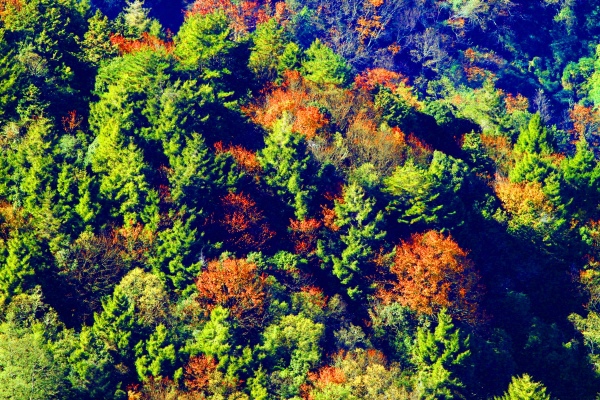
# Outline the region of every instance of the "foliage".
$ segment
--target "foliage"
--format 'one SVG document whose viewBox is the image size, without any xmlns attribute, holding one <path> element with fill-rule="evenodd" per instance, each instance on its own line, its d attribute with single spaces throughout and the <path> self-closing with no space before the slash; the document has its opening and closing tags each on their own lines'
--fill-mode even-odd
<svg viewBox="0 0 600 400">
<path fill-rule="evenodd" d="M 229 399 L 496 398 L 561 398 L 593 399 L 600 393 L 599 359 L 600 271 L 600 46 L 600 0 L 416 0 L 239 0 L 0 0 L 0 398 L 187 399 Z"/>
</svg>

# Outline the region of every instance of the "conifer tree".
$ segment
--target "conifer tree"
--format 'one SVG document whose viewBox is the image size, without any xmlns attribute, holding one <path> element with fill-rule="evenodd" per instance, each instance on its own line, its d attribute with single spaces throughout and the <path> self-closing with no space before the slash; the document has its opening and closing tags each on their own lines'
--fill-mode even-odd
<svg viewBox="0 0 600 400">
<path fill-rule="evenodd" d="M 265 23 L 258 25 L 252 37 L 253 44 L 249 59 L 249 67 L 257 76 L 263 82 L 273 81 L 277 76 L 281 57 L 287 48 L 285 40 L 286 39 L 284 31 L 275 18 L 271 18 Z M 288 58 L 290 53 L 288 52 Z"/>
<path fill-rule="evenodd" d="M 331 48 L 322 43 L 319 39 L 316 39 L 306 51 L 305 54 L 306 58 L 302 64 L 302 71 L 304 76 L 309 80 L 318 84 L 323 84 L 344 85 L 349 81 L 350 69 L 345 60 L 334 52 Z"/>
<path fill-rule="evenodd" d="M 433 400 L 446 399 L 456 399 L 467 398 L 468 391 L 464 380 L 469 372 L 469 360 L 471 353 L 469 346 L 470 338 L 463 335 L 460 329 L 455 327 L 450 316 L 443 309 L 438 315 L 438 322 L 433 332 L 425 328 L 419 328 L 413 350 L 413 361 L 417 367 L 417 382 L 416 389 L 420 398 Z"/>
<path fill-rule="evenodd" d="M 542 123 L 539 113 L 533 116 L 529 122 L 528 126 L 522 130 L 515 146 L 514 151 L 516 158 L 516 162 L 509 174 L 511 181 L 516 182 L 528 181 L 531 182 L 542 182 L 555 171 L 547 158 L 552 152 L 552 148 L 546 127 Z"/>
<path fill-rule="evenodd" d="M 88 19 L 89 26 L 88 31 L 84 34 L 84 38 L 82 44 L 82 48 L 85 60 L 95 66 L 99 66 L 101 62 L 103 62 L 117 55 L 117 50 L 111 42 L 111 27 L 108 18 L 98 9 L 94 15 Z"/>
<path fill-rule="evenodd" d="M 171 336 L 164 325 L 160 324 L 156 328 L 155 332 L 151 334 L 148 340 L 139 342 L 135 348 L 137 358 L 135 362 L 135 366 L 140 380 L 144 381 L 151 377 L 159 380 L 164 377 L 172 376 L 176 360 L 176 352 L 174 344 L 172 342 Z"/>
<path fill-rule="evenodd" d="M 551 398 L 543 384 L 532 380 L 531 376 L 525 374 L 519 377 L 513 377 L 507 391 L 502 397 L 495 397 L 495 400 L 550 400 Z"/>
<path fill-rule="evenodd" d="M 335 203 L 335 216 L 334 223 L 337 230 L 331 234 L 330 240 L 326 242 L 322 240 L 318 242 L 317 253 L 334 275 L 346 289 L 348 295 L 354 300 L 363 299 L 371 288 L 365 279 L 368 275 L 372 273 L 374 253 L 383 245 L 382 241 L 386 234 L 382 229 L 383 213 L 375 209 L 375 199 L 367 197 L 363 188 L 356 183 L 352 183 L 344 188 L 343 198 Z"/>
<path fill-rule="evenodd" d="M 117 288 L 116 288 L 112 296 L 103 302 L 103 311 L 95 314 L 92 330 L 93 335 L 103 343 L 105 348 L 113 358 L 115 365 L 123 363 L 125 366 L 129 366 L 133 361 L 133 347 L 135 342 L 136 336 L 137 325 L 135 320 L 134 305 L 127 295 Z"/>
<path fill-rule="evenodd" d="M 293 210 L 296 218 L 300 220 L 310 214 L 311 198 L 318 189 L 313 182 L 318 174 L 318 168 L 307 147 L 306 142 L 302 136 L 292 132 L 291 127 L 285 116 L 276 123 L 272 131 L 265 140 L 265 147 L 259 154 L 258 158 L 263 168 L 265 182 L 276 190 L 277 196 L 290 206 Z"/>
</svg>

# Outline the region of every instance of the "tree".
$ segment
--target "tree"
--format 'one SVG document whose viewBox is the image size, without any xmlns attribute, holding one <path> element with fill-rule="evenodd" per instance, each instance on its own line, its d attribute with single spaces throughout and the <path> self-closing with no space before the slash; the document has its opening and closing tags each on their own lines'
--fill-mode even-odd
<svg viewBox="0 0 600 400">
<path fill-rule="evenodd" d="M 131 374 L 134 360 L 133 356 L 134 344 L 136 341 L 137 325 L 135 317 L 135 308 L 133 303 L 129 298 L 120 288 L 116 288 L 112 296 L 103 301 L 103 311 L 94 315 L 94 323 L 92 329 L 92 334 L 103 343 L 105 348 L 113 358 L 114 367 L 118 365 L 123 372 Z"/>
<path fill-rule="evenodd" d="M 226 259 L 219 261 L 209 262 L 206 269 L 202 271 L 195 284 L 198 290 L 197 300 L 204 309 L 209 313 L 218 306 L 228 309 L 230 314 L 240 325 L 244 330 L 250 330 L 261 325 L 268 300 L 267 295 L 266 277 L 258 273 L 256 265 L 242 259 Z"/>
<path fill-rule="evenodd" d="M 385 190 L 392 195 L 388 209 L 398 215 L 398 223 L 428 227 L 432 227 L 443 230 L 456 228 L 463 224 L 466 210 L 461 195 L 466 182 L 468 166 L 462 161 L 435 150 L 429 169 L 425 170 L 409 161 L 402 166 L 396 168 L 392 175 L 384 180 Z"/>
<path fill-rule="evenodd" d="M 314 181 L 317 179 L 319 171 L 318 167 L 309 150 L 306 142 L 301 135 L 292 133 L 290 125 L 285 116 L 274 125 L 272 132 L 265 138 L 265 147 L 259 154 L 258 159 L 263 169 L 265 182 L 276 190 L 276 195 L 280 198 L 293 210 L 297 219 L 302 219 L 309 215 L 312 207 L 312 198 L 317 191 L 317 187 Z"/>
<path fill-rule="evenodd" d="M 305 53 L 306 58 L 302 64 L 302 71 L 304 76 L 309 80 L 318 84 L 340 85 L 344 85 L 349 81 L 350 69 L 343 58 L 338 55 L 330 48 L 321 42 L 318 38 L 310 46 Z"/>
<path fill-rule="evenodd" d="M 44 326 L 39 326 L 30 330 L 18 329 L 5 321 L 0 327 L 0 399 L 41 399 L 64 398 L 68 396 L 68 388 L 66 378 L 67 372 L 53 355 L 44 336 Z"/>
<path fill-rule="evenodd" d="M 161 326 L 168 319 L 169 305 L 169 297 L 162 283 L 158 277 L 139 268 L 135 268 L 128 272 L 119 283 L 115 289 L 127 294 L 134 306 L 134 311 L 137 323 L 142 327 L 151 328 L 156 328 L 156 335 L 163 335 L 158 333 L 158 326 Z"/>
<path fill-rule="evenodd" d="M 467 398 L 468 391 L 465 381 L 470 371 L 469 360 L 471 356 L 470 343 L 470 338 L 463 335 L 460 329 L 455 327 L 450 317 L 443 308 L 437 316 L 438 322 L 433 332 L 425 328 L 418 328 L 417 337 L 413 349 L 413 359 L 417 369 L 417 383 L 416 388 L 419 398 L 428 399 L 448 399 Z"/>
<path fill-rule="evenodd" d="M 187 140 L 179 152 L 175 152 L 170 158 L 170 170 L 168 175 L 170 186 L 170 195 L 175 204 L 193 209 L 198 214 L 205 217 L 214 211 L 215 205 L 208 200 L 226 195 L 228 189 L 234 186 L 239 176 L 235 171 L 233 160 L 230 155 L 226 153 L 214 154 L 210 152 L 203 137 L 198 134 L 192 134 Z"/>
<path fill-rule="evenodd" d="M 166 287 L 177 291 L 181 291 L 181 294 L 191 292 L 195 289 L 194 284 L 194 280 L 200 272 L 202 267 L 202 257 L 197 255 L 198 247 L 200 247 L 200 239 L 202 235 L 197 229 L 192 227 L 196 217 L 192 215 L 187 218 L 184 223 L 184 218 L 178 217 L 172 221 L 172 226 L 165 228 L 157 233 L 155 244 L 152 252 L 149 256 L 149 263 L 152 267 L 153 273 L 160 278 Z"/>
<path fill-rule="evenodd" d="M 84 35 L 84 39 L 82 43 L 82 49 L 84 53 L 85 60 L 95 66 L 99 66 L 101 62 L 117 55 L 117 52 L 111 40 L 110 24 L 108 18 L 98 9 L 94 15 L 88 20 L 89 27 L 87 32 Z"/>
<path fill-rule="evenodd" d="M 520 134 L 514 149 L 514 153 L 516 157 L 516 162 L 509 174 L 511 181 L 516 182 L 528 181 L 533 182 L 542 182 L 552 173 L 553 169 L 548 158 L 552 154 L 552 149 L 547 130 L 542 124 L 541 118 L 539 114 L 535 114 L 531 119 L 527 127 L 522 130 Z"/>
<path fill-rule="evenodd" d="M 221 198 L 222 216 L 219 221 L 222 228 L 225 232 L 223 239 L 226 244 L 231 246 L 232 250 L 238 250 L 245 254 L 256 250 L 260 251 L 268 248 L 270 240 L 274 237 L 275 233 L 270 227 L 264 216 L 263 211 L 259 209 L 256 202 L 248 195 L 242 192 L 238 193 L 229 192 L 229 194 Z"/>
<path fill-rule="evenodd" d="M 597 189 L 600 176 L 600 166 L 596 160 L 594 154 L 586 140 L 582 137 L 577 141 L 575 154 L 571 157 L 565 159 L 561 165 L 564 179 L 564 187 L 561 194 L 561 203 L 571 210 L 581 219 L 585 219 L 586 216 L 593 217 L 597 212 L 597 200 L 600 193 Z"/>
<path fill-rule="evenodd" d="M 367 277 L 374 272 L 374 253 L 379 250 L 386 233 L 382 228 L 383 212 L 376 210 L 375 198 L 368 198 L 363 188 L 356 183 L 352 183 L 344 188 L 343 198 L 335 201 L 333 227 L 334 231 L 330 233 L 329 241 L 320 240 L 318 243 L 317 254 L 323 261 L 325 266 L 331 269 L 332 274 L 337 278 L 346 290 L 351 299 L 356 300 L 362 299 L 372 289 Z"/>
<path fill-rule="evenodd" d="M 388 300 L 395 300 L 417 312 L 432 315 L 446 308 L 451 316 L 459 320 L 471 323 L 478 323 L 482 316 L 479 304 L 482 294 L 482 288 L 479 282 L 480 278 L 473 265 L 467 256 L 467 252 L 459 247 L 452 237 L 444 235 L 436 231 L 428 231 L 422 234 L 413 234 L 409 241 L 403 242 L 397 247 L 394 262 L 389 271 L 395 276 L 389 287 L 379 290 L 379 296 Z"/>
<path fill-rule="evenodd" d="M 171 336 L 163 324 L 159 324 L 154 331 L 146 341 L 141 341 L 135 346 L 136 356 L 135 365 L 138 376 L 143 381 L 147 380 L 151 377 L 158 380 L 164 377 L 172 376 L 176 360 L 176 350 Z"/>
<path fill-rule="evenodd" d="M 251 49 L 249 60 L 249 67 L 261 81 L 269 82 L 274 80 L 277 76 L 281 58 L 287 48 L 286 38 L 283 27 L 280 26 L 276 18 L 272 18 L 265 22 L 259 25 L 252 36 L 253 45 Z"/>
<path fill-rule="evenodd" d="M 219 371 L 224 374 L 225 387 L 236 386 L 241 378 L 247 378 L 250 374 L 250 368 L 253 363 L 253 357 L 250 347 L 242 347 L 242 338 L 238 335 L 239 331 L 236 330 L 237 323 L 233 320 L 229 318 L 229 311 L 221 306 L 215 306 L 210 313 L 210 319 L 204 326 L 200 332 L 195 335 L 195 341 L 188 344 L 187 349 L 191 356 L 196 356 L 201 353 L 208 358 L 217 359 Z"/>
<path fill-rule="evenodd" d="M 495 400 L 550 400 L 551 398 L 543 384 L 533 381 L 530 375 L 526 374 L 519 377 L 513 377 L 507 391 L 502 397 L 495 397 Z"/>
<path fill-rule="evenodd" d="M 4 15 L 3 21 L 4 39 L 15 49 L 19 49 L 12 62 L 23 64 L 23 80 L 19 85 L 22 89 L 16 110 L 21 118 L 27 119 L 44 115 L 57 120 L 65 110 L 77 109 L 82 110 L 86 108 L 83 99 L 91 90 L 91 82 L 88 68 L 80 57 L 81 51 L 80 42 L 86 29 L 86 24 L 84 18 L 85 6 L 79 7 L 77 2 L 46 0 L 32 0 L 12 8 L 12 12 Z"/>
<path fill-rule="evenodd" d="M 258 358 L 267 371 L 271 371 L 270 384 L 276 396 L 280 398 L 290 398 L 298 395 L 300 387 L 306 380 L 308 371 L 316 366 L 321 357 L 320 340 L 324 333 L 324 325 L 310 320 L 300 315 L 289 315 L 282 318 L 278 323 L 267 326 L 262 335 L 262 344 L 257 348 Z"/>
</svg>

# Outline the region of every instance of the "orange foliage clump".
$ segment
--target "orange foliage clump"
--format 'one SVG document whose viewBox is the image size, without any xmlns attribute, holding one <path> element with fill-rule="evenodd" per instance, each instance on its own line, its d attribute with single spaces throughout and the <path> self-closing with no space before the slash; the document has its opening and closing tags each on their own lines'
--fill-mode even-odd
<svg viewBox="0 0 600 400">
<path fill-rule="evenodd" d="M 0 18 L 4 19 L 8 15 L 15 13 L 17 13 L 21 11 L 24 4 L 24 0 L 4 0 L 0 2 Z"/>
<path fill-rule="evenodd" d="M 209 387 L 211 376 L 217 371 L 217 363 L 215 359 L 202 355 L 200 356 L 192 357 L 185 367 L 184 380 L 185 385 L 190 391 L 201 392 L 207 390 Z"/>
<path fill-rule="evenodd" d="M 64 116 L 61 120 L 63 125 L 63 129 L 68 133 L 72 133 L 80 126 L 83 121 L 83 117 L 77 115 L 77 110 L 72 110 L 67 113 L 67 116 Z"/>
<path fill-rule="evenodd" d="M 585 138 L 591 146 L 596 147 L 600 146 L 600 134 L 598 134 L 600 126 L 600 112 L 596 109 L 578 104 L 575 104 L 570 112 L 570 117 L 573 123 L 575 133 L 580 138 Z"/>
<path fill-rule="evenodd" d="M 294 249 L 297 254 L 306 255 L 312 254 L 316 249 L 318 233 L 323 224 L 316 219 L 304 219 L 302 220 L 290 220 L 290 225 L 291 237 L 294 244 Z"/>
<path fill-rule="evenodd" d="M 253 251 L 264 249 L 267 243 L 275 234 L 270 228 L 263 215 L 263 213 L 257 206 L 255 201 L 249 196 L 243 193 L 234 193 L 232 192 L 221 199 L 224 214 L 220 222 L 221 226 L 225 229 L 227 236 L 225 239 L 226 243 L 230 244 L 244 251 Z"/>
<path fill-rule="evenodd" d="M 281 24 L 285 24 L 289 18 L 290 13 L 284 2 L 277 2 L 273 8 L 270 1 L 261 0 L 255 1 L 210 0 L 196 0 L 192 5 L 186 15 L 200 14 L 204 15 L 220 11 L 224 12 L 230 22 L 230 26 L 237 35 L 242 35 L 254 30 L 258 24 L 264 23 L 273 17 Z"/>
<path fill-rule="evenodd" d="M 218 142 L 214 145 L 216 153 L 229 153 L 233 158 L 238 166 L 244 171 L 250 174 L 254 175 L 260 172 L 262 169 L 255 153 L 239 145 L 231 146 L 225 148 L 222 142 Z"/>
<path fill-rule="evenodd" d="M 376 68 L 372 69 L 368 69 L 355 77 L 355 84 L 357 88 L 368 91 L 375 89 L 379 85 L 383 86 L 393 91 L 397 89 L 401 82 L 408 83 L 406 78 L 400 74 L 383 68 Z"/>
<path fill-rule="evenodd" d="M 266 276 L 258 273 L 256 265 L 241 259 L 224 259 L 226 260 L 209 262 L 207 267 L 199 276 L 196 281 L 198 292 L 196 299 L 208 315 L 217 305 L 228 309 L 231 317 L 235 318 L 244 328 L 253 328 L 261 325 L 267 299 L 266 290 Z"/>
<path fill-rule="evenodd" d="M 506 110 L 509 114 L 513 114 L 515 112 L 526 112 L 529 107 L 529 100 L 521 94 L 517 94 L 517 96 L 514 96 L 509 93 L 504 98 Z"/>
<path fill-rule="evenodd" d="M 450 236 L 446 236 L 436 231 L 429 231 L 422 234 L 413 234 L 410 239 L 396 247 L 396 256 L 390 270 L 394 278 L 386 287 L 379 290 L 378 297 L 385 302 L 397 301 L 417 312 L 430 315 L 438 312 L 445 307 L 454 318 L 471 323 L 477 323 L 481 316 L 478 303 L 483 292 L 479 283 L 479 276 L 467 255 Z"/>
<path fill-rule="evenodd" d="M 173 48 L 173 42 L 168 42 L 144 32 L 141 39 L 136 40 L 132 39 L 128 39 L 119 34 L 111 35 L 110 40 L 113 45 L 116 46 L 121 54 L 128 54 L 146 50 L 166 50 L 167 52 L 171 52 Z"/>
<path fill-rule="evenodd" d="M 256 123 L 266 128 L 272 128 L 277 121 L 286 113 L 292 117 L 292 131 L 304 135 L 307 139 L 311 139 L 315 137 L 319 130 L 328 124 L 329 120 L 312 104 L 316 102 L 316 96 L 309 85 L 301 76 L 298 71 L 288 71 L 284 73 L 284 82 L 280 85 L 273 88 L 264 89 L 266 94 L 260 102 L 245 108 L 244 110 L 251 118 Z"/>
<path fill-rule="evenodd" d="M 486 78 L 490 72 L 480 67 L 476 66 L 467 66 L 469 67 L 464 67 L 465 72 L 469 81 L 475 81 L 480 82 Z"/>
<path fill-rule="evenodd" d="M 309 373 L 309 379 L 313 385 L 317 388 L 323 389 L 332 384 L 341 384 L 346 382 L 346 377 L 343 371 L 339 368 L 331 366 L 324 366 L 317 371 L 313 373 Z"/>
<path fill-rule="evenodd" d="M 411 132 L 406 139 L 406 142 L 409 148 L 409 152 L 411 156 L 415 163 L 423 165 L 427 165 L 431 159 L 433 155 L 433 148 L 427 143 L 423 141 L 416 136 Z"/>
</svg>

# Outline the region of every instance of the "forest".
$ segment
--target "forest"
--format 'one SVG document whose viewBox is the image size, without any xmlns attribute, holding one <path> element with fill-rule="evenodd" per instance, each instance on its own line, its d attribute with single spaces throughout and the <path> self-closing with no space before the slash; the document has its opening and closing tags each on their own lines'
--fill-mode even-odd
<svg viewBox="0 0 600 400">
<path fill-rule="evenodd" d="M 600 397 L 600 0 L 0 0 L 0 399 L 40 399 L 386 400 L 393 399 L 586 400 Z"/>
</svg>

